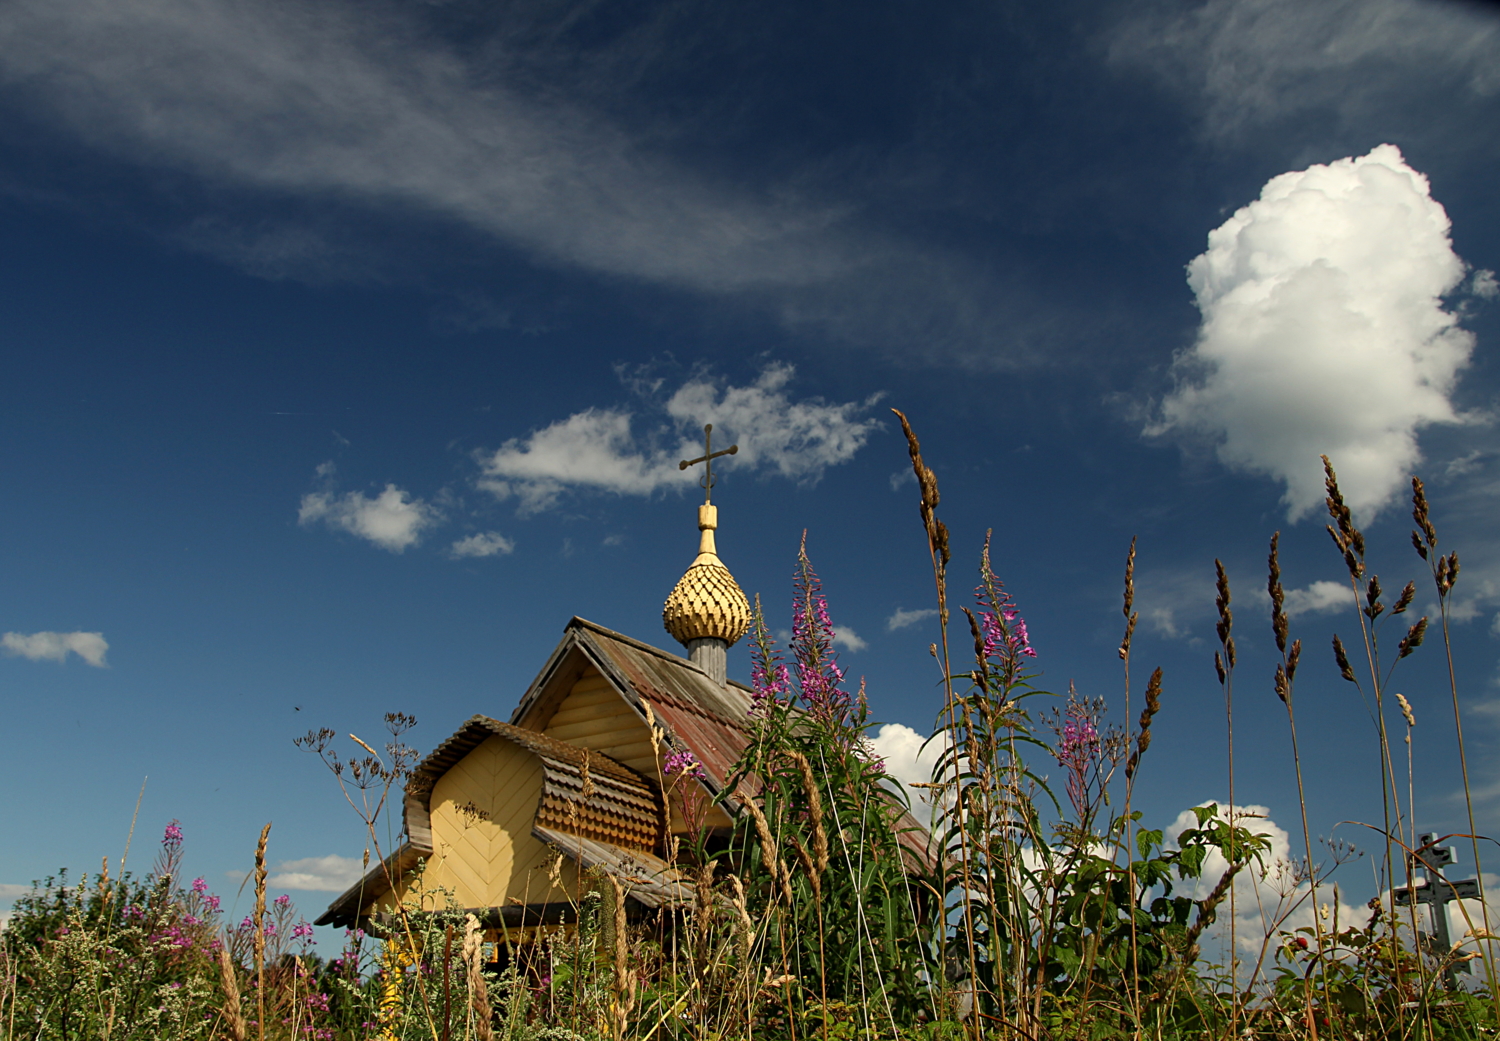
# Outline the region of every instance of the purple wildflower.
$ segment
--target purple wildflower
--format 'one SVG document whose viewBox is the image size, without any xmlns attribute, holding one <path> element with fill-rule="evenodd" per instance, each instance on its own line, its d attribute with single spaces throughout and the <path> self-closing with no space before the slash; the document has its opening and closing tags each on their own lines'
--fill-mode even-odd
<svg viewBox="0 0 1500 1041">
<path fill-rule="evenodd" d="M 279 908 L 286 908 L 290 903 L 290 897 L 286 894 L 282 894 L 273 901 L 274 905 Z"/>
<path fill-rule="evenodd" d="M 752 668 L 751 715 L 763 713 L 786 697 L 790 682 L 789 670 L 776 650 L 774 641 L 765 622 L 759 598 L 757 594 L 752 615 L 751 644 Z"/>
<path fill-rule="evenodd" d="M 172 847 L 181 846 L 183 839 L 183 832 L 179 821 L 174 819 L 165 828 L 162 843 L 164 847 Z"/>
<path fill-rule="evenodd" d="M 1097 769 L 1101 752 L 1101 739 L 1097 725 L 1097 712 L 1092 704 L 1070 695 L 1066 710 L 1058 724 L 1053 724 L 1059 738 L 1055 753 L 1058 762 L 1067 773 L 1067 793 L 1080 821 L 1087 815 L 1090 773 Z"/>
<path fill-rule="evenodd" d="M 301 921 L 293 927 L 291 935 L 294 940 L 313 936 L 314 932 L 313 927 L 305 921 Z"/>
<path fill-rule="evenodd" d="M 207 892 L 208 886 L 205 879 L 201 877 L 194 880 L 191 886 L 192 892 L 201 895 Z"/>
<path fill-rule="evenodd" d="M 690 774 L 701 780 L 705 777 L 701 766 L 692 752 L 687 750 L 674 752 L 665 762 L 662 770 L 667 777 L 675 773 Z"/>
<path fill-rule="evenodd" d="M 976 590 L 976 599 L 980 607 L 979 617 L 983 642 L 983 655 L 988 660 L 997 662 L 1009 679 L 1013 679 L 1021 667 L 1021 657 L 1037 658 L 1036 651 L 1031 647 L 1026 622 L 1020 615 L 1010 595 L 1005 591 L 1003 583 L 994 573 L 990 564 L 990 541 L 987 535 L 983 553 L 981 571 L 982 583 Z"/>
<path fill-rule="evenodd" d="M 798 689 L 804 702 L 814 713 L 837 719 L 843 719 L 851 702 L 848 693 L 840 689 L 846 675 L 838 664 L 833 649 L 835 633 L 818 577 L 806 553 L 804 533 L 799 553 L 795 584 L 796 594 L 793 605 L 793 624 L 791 646 L 795 660 Z"/>
</svg>

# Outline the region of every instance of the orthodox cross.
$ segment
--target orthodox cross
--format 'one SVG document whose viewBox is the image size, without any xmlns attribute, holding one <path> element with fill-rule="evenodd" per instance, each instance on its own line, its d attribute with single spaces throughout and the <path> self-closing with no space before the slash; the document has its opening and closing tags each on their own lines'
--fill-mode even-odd
<svg viewBox="0 0 1500 1041">
<path fill-rule="evenodd" d="M 1419 839 L 1421 846 L 1408 857 L 1410 869 L 1426 871 L 1427 885 L 1395 889 L 1393 894 L 1395 905 L 1432 904 L 1433 922 L 1433 938 L 1439 958 L 1444 958 L 1443 972 L 1450 989 L 1457 989 L 1456 972 L 1473 972 L 1468 962 L 1455 962 L 1451 956 L 1452 952 L 1446 905 L 1452 900 L 1481 898 L 1478 879 L 1448 880 L 1440 869 L 1454 862 L 1456 850 L 1452 848 L 1437 848 L 1436 843 L 1441 840 L 1437 834 L 1423 834 Z"/>
<path fill-rule="evenodd" d="M 691 466 L 701 462 L 705 464 L 705 474 L 699 482 L 705 491 L 705 504 L 710 502 L 711 490 L 715 482 L 712 472 L 712 460 L 723 456 L 737 454 L 739 445 L 733 444 L 728 448 L 714 453 L 711 448 L 711 439 L 712 423 L 704 426 L 705 442 L 705 454 L 695 459 L 689 460 L 684 460 L 679 463 L 679 470 L 685 470 Z"/>
</svg>

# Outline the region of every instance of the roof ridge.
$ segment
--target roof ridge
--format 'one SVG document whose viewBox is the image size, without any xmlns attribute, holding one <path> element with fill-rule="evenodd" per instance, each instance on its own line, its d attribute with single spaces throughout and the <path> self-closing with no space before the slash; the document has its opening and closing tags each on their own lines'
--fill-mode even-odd
<svg viewBox="0 0 1500 1041">
<path fill-rule="evenodd" d="M 611 639 L 616 640 L 670 662 L 675 665 L 680 665 L 708 676 L 706 672 L 689 659 L 677 655 L 579 616 L 574 615 L 565 629 L 585 628 Z M 754 689 L 738 680 L 728 679 L 727 684 L 750 693 Z"/>
</svg>

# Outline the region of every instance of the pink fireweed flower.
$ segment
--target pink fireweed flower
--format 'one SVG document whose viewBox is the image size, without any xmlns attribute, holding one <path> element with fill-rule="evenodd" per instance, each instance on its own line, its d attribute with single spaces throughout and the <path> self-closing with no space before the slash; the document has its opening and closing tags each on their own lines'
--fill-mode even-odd
<svg viewBox="0 0 1500 1041">
<path fill-rule="evenodd" d="M 793 604 L 792 648 L 798 689 L 804 704 L 815 714 L 831 720 L 844 721 L 851 704 L 850 695 L 840 688 L 846 675 L 838 664 L 833 648 L 835 633 L 818 577 L 806 553 L 805 531 L 799 553 L 795 582 L 796 594 Z"/>
<path fill-rule="evenodd" d="M 183 840 L 183 832 L 179 821 L 174 819 L 165 827 L 162 845 L 167 847 L 180 846 Z"/>
<path fill-rule="evenodd" d="M 674 753 L 668 757 L 663 766 L 663 771 L 666 776 L 670 776 L 676 773 L 690 774 L 701 780 L 705 778 L 701 766 L 692 751 L 683 750 Z"/>
<path fill-rule="evenodd" d="M 286 894 L 282 894 L 273 901 L 274 905 L 279 908 L 286 908 L 290 903 L 290 897 Z"/>
<path fill-rule="evenodd" d="M 1009 593 L 1005 591 L 1003 583 L 994 573 L 990 564 L 990 536 L 987 535 L 982 556 L 981 581 L 975 592 L 979 608 L 979 621 L 983 640 L 982 653 L 985 659 L 997 663 L 1008 680 L 1013 680 L 1021 668 L 1021 657 L 1037 658 L 1037 654 L 1030 644 L 1026 622 L 1020 615 Z"/>
<path fill-rule="evenodd" d="M 205 879 L 201 877 L 194 880 L 191 886 L 192 892 L 201 895 L 207 892 L 208 886 Z"/>
<path fill-rule="evenodd" d="M 1081 824 L 1090 813 L 1091 786 L 1100 778 L 1112 746 L 1117 742 L 1118 734 L 1112 727 L 1110 734 L 1102 735 L 1098 723 L 1104 705 L 1101 699 L 1082 699 L 1070 690 L 1066 709 L 1048 722 L 1058 738 L 1054 753 L 1058 763 L 1065 770 L 1067 795 Z"/>
<path fill-rule="evenodd" d="M 775 643 L 766 624 L 758 594 L 753 607 L 750 645 L 752 661 L 752 686 L 750 715 L 763 714 L 786 698 L 790 682 L 790 673 L 775 648 Z"/>
</svg>

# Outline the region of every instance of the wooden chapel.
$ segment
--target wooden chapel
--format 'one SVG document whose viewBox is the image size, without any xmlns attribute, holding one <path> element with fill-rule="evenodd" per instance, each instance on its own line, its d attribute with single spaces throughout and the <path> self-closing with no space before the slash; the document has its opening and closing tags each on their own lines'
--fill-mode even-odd
<svg viewBox="0 0 1500 1041">
<path fill-rule="evenodd" d="M 699 553 L 665 601 L 664 627 L 688 652 L 684 658 L 576 617 L 507 722 L 476 714 L 416 766 L 405 787 L 401 846 L 328 907 L 316 924 L 349 927 L 380 923 L 398 904 L 435 911 L 456 903 L 498 934 L 559 922 L 577 902 L 585 871 L 594 868 L 617 876 L 635 913 L 691 902 L 691 881 L 668 861 L 670 838 L 704 827 L 727 834 L 733 823 L 722 807 L 708 807 L 749 741 L 750 689 L 726 678 L 726 652 L 750 626 L 750 605 L 716 551 L 717 509 L 706 496 L 698 511 Z M 668 775 L 668 759 L 694 759 L 700 769 Z"/>
</svg>

